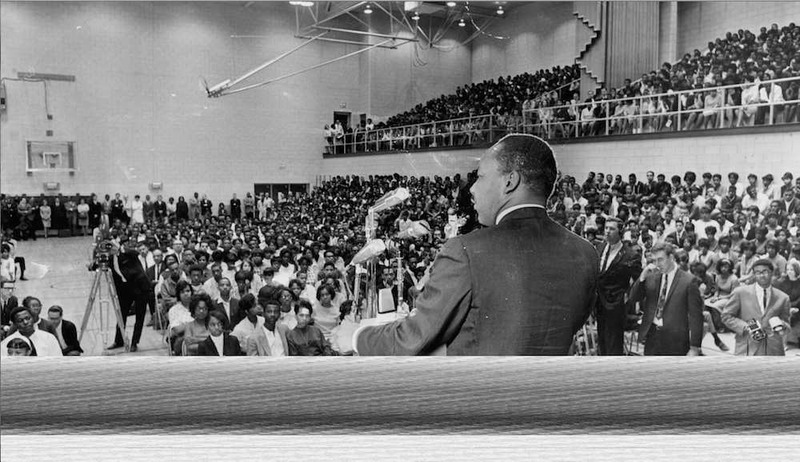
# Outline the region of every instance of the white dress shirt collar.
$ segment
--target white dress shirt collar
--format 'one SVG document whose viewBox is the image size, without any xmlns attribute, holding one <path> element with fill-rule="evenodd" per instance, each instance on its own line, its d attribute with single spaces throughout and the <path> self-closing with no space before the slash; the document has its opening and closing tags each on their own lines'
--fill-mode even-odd
<svg viewBox="0 0 800 462">
<path fill-rule="evenodd" d="M 217 350 L 218 357 L 219 356 L 223 356 L 224 354 L 224 336 L 225 335 L 221 334 L 218 336 L 210 336 L 214 345 Z"/>
<path fill-rule="evenodd" d="M 496 220 L 496 225 L 500 223 L 503 218 L 509 214 L 517 210 L 525 208 L 541 208 L 542 210 L 546 210 L 544 206 L 539 204 L 532 204 L 521 204 L 507 208 L 503 210 L 497 215 Z"/>
</svg>

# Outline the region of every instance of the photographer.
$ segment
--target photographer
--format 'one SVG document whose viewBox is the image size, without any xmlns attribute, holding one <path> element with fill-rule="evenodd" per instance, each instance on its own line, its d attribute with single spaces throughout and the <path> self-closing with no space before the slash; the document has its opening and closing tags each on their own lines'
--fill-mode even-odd
<svg viewBox="0 0 800 462">
<path fill-rule="evenodd" d="M 773 263 L 768 259 L 762 258 L 753 263 L 754 284 L 738 287 L 732 293 L 722 313 L 722 320 L 727 327 L 736 332 L 736 355 L 757 356 L 785 356 L 783 337 L 789 328 L 790 305 L 788 295 L 772 287 Z"/>
<path fill-rule="evenodd" d="M 139 254 L 136 250 L 136 242 L 123 235 L 120 240 L 121 247 L 112 241 L 110 252 L 110 269 L 112 273 L 122 315 L 123 326 L 127 325 L 127 317 L 131 314 L 135 314 L 135 322 L 133 336 L 131 343 L 130 352 L 135 352 L 143 329 L 150 286 L 145 270 L 138 258 Z M 122 333 L 118 327 L 114 343 L 107 348 L 114 349 L 124 346 Z"/>
</svg>

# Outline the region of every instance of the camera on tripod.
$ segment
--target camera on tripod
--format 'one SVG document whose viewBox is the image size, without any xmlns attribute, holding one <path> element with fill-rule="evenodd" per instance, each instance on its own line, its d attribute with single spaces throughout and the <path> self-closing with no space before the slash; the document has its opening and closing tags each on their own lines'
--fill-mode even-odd
<svg viewBox="0 0 800 462">
<path fill-rule="evenodd" d="M 116 251 L 116 246 L 113 240 L 107 236 L 101 236 L 96 244 L 95 244 L 93 253 L 94 261 L 90 266 L 90 270 L 97 269 L 107 269 L 110 262 L 110 258 Z"/>
</svg>

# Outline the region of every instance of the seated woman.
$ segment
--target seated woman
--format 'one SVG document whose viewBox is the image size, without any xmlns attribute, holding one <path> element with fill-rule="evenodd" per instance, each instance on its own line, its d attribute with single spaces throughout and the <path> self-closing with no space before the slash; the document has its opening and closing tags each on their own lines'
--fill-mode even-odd
<svg viewBox="0 0 800 462">
<path fill-rule="evenodd" d="M 339 304 L 333 302 L 336 292 L 334 288 L 327 284 L 323 284 L 317 289 L 316 300 L 313 306 L 314 318 L 314 323 L 323 333 L 326 340 L 330 340 L 332 330 L 339 324 Z"/>
<path fill-rule="evenodd" d="M 721 351 L 728 351 L 729 348 L 722 342 L 718 335 L 717 330 L 718 326 L 722 327 L 721 314 L 734 289 L 739 286 L 739 280 L 733 273 L 733 264 L 731 260 L 726 258 L 722 258 L 717 262 L 716 267 L 717 278 L 716 281 L 716 289 L 714 295 L 706 300 L 704 315 L 709 331 L 714 338 L 715 344 L 719 347 Z"/>
<path fill-rule="evenodd" d="M 224 313 L 215 309 L 208 314 L 208 329 L 209 335 L 201 342 L 197 346 L 197 356 L 241 356 L 240 342 L 236 337 L 227 333 L 227 319 Z"/>
<path fill-rule="evenodd" d="M 7 356 L 30 356 L 32 352 L 31 344 L 29 339 L 23 336 L 20 336 L 9 341 L 6 346 L 7 348 Z"/>
<path fill-rule="evenodd" d="M 177 281 L 176 290 L 177 302 L 168 309 L 168 329 L 170 337 L 170 347 L 173 348 L 179 338 L 183 337 L 186 329 L 186 325 L 194 320 L 189 310 L 189 306 L 193 295 L 193 290 L 190 283 L 184 280 Z"/>
<path fill-rule="evenodd" d="M 333 329 L 331 333 L 331 346 L 333 350 L 344 356 L 352 356 L 354 352 L 352 341 L 352 337 L 355 331 L 359 327 L 360 317 L 354 312 L 352 299 L 341 303 L 339 319 L 341 323 Z"/>
<path fill-rule="evenodd" d="M 198 344 L 202 342 L 209 336 L 208 323 L 208 315 L 213 305 L 208 294 L 200 294 L 192 295 L 189 306 L 189 312 L 193 319 L 191 322 L 188 322 L 183 325 L 183 336 L 175 342 L 176 356 L 185 350 L 185 356 L 194 356 L 198 354 Z"/>
<path fill-rule="evenodd" d="M 297 323 L 294 311 L 294 309 L 299 300 L 299 294 L 303 292 L 300 286 L 300 282 L 296 280 L 292 280 L 290 284 L 290 288 L 280 287 L 277 292 L 277 298 L 280 303 L 280 309 L 281 313 L 279 322 L 285 325 L 290 330 L 296 327 Z"/>
<path fill-rule="evenodd" d="M 295 309 L 297 320 L 297 326 L 286 334 L 288 347 L 290 356 L 336 356 L 337 354 L 331 347 L 329 342 L 325 338 L 321 330 L 317 327 L 310 324 L 312 318 L 313 310 L 311 303 L 305 300 L 301 299 Z"/>
</svg>

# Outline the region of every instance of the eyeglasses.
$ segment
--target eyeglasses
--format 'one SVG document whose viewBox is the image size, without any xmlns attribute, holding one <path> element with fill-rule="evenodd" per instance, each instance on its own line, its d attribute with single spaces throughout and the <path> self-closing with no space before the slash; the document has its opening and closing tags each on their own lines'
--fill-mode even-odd
<svg viewBox="0 0 800 462">
<path fill-rule="evenodd" d="M 768 270 L 756 270 L 758 271 L 754 271 L 755 276 L 756 275 L 763 276 L 771 275 L 772 273 L 772 271 Z"/>
</svg>

